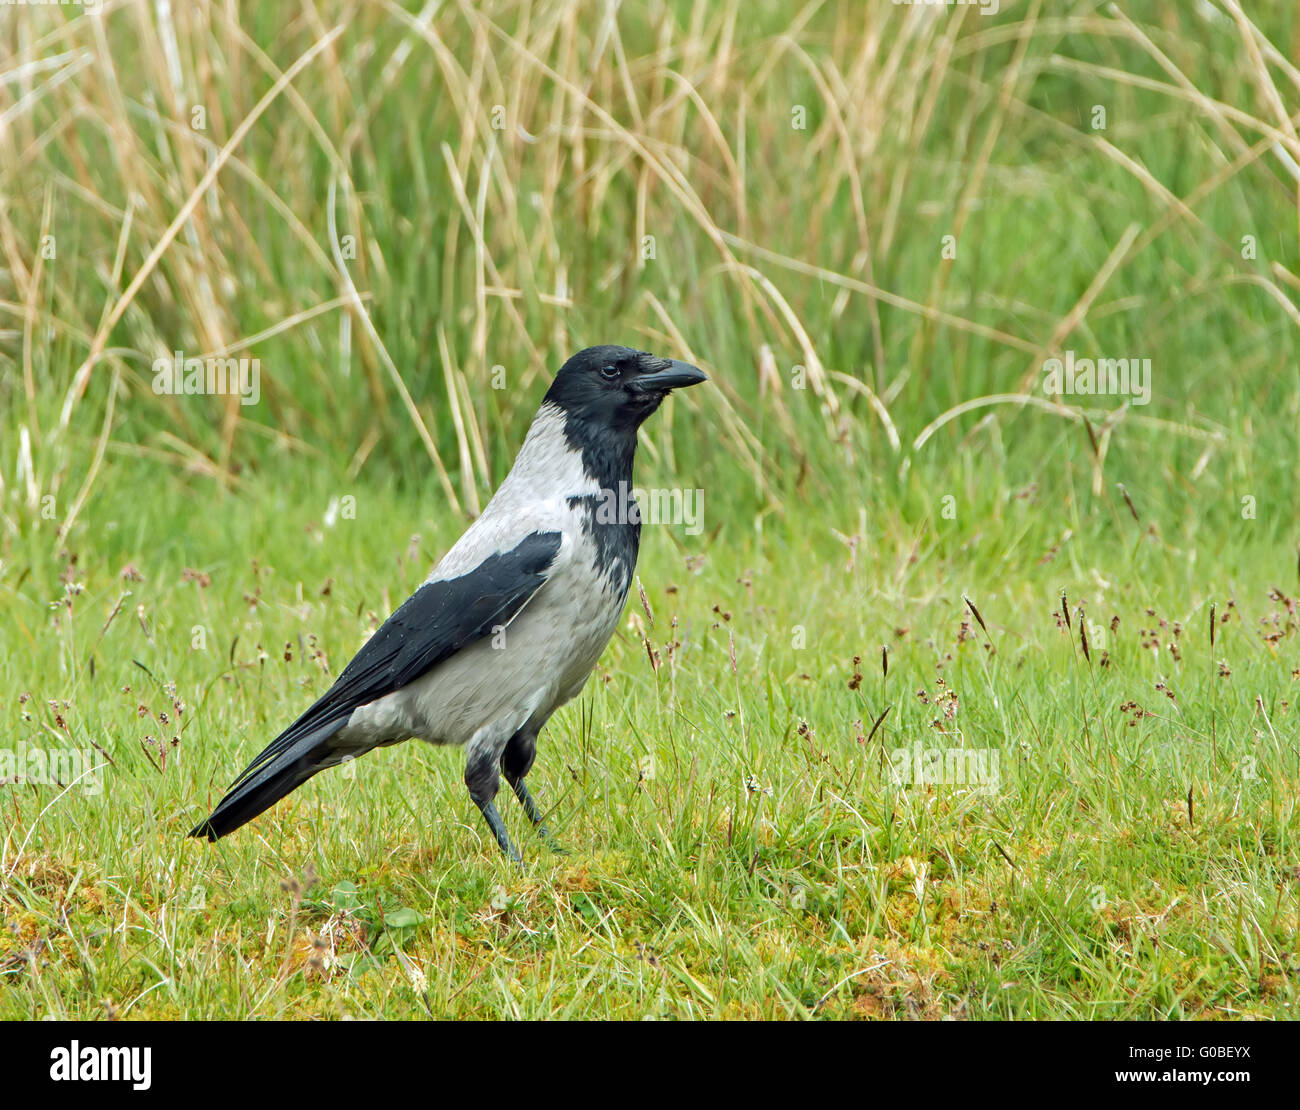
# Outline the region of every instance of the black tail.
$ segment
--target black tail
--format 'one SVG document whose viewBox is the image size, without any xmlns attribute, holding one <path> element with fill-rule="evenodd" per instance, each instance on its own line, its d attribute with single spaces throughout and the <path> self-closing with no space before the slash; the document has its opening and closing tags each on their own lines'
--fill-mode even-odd
<svg viewBox="0 0 1300 1110">
<path fill-rule="evenodd" d="M 343 761 L 350 754 L 359 754 L 328 743 L 345 723 L 346 718 L 326 722 L 285 746 L 286 734 L 274 742 L 252 762 L 209 816 L 188 834 L 214 841 L 237 829 L 263 812 L 319 771 Z"/>
</svg>

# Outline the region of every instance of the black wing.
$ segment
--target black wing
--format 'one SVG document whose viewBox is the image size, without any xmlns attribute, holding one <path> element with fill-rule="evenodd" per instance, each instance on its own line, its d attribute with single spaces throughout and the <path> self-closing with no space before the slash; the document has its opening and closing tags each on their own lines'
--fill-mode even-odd
<svg viewBox="0 0 1300 1110">
<path fill-rule="evenodd" d="M 458 651 L 512 620 L 543 584 L 561 546 L 560 532 L 533 532 L 512 550 L 489 556 L 473 570 L 460 577 L 423 584 L 363 646 L 327 691 L 246 767 L 212 815 L 190 833 L 216 839 L 254 817 L 318 771 L 339 762 L 347 753 L 329 742 L 356 709 L 405 686 Z"/>
</svg>

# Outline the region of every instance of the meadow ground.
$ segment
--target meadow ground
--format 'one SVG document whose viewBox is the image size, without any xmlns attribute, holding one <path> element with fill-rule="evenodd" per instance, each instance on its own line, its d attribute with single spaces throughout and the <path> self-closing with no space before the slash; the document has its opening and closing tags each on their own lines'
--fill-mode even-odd
<svg viewBox="0 0 1300 1110">
<path fill-rule="evenodd" d="M 855 4 L 597 7 L 522 0 L 485 5 L 318 4 L 286 22 L 259 6 L 121 4 L 0 12 L 0 780 L 0 1017 L 1293 1017 L 1300 969 L 1298 370 L 1296 18 L 1286 5 L 1009 4 L 998 13 Z M 455 752 L 407 743 L 322 775 L 218 846 L 184 838 L 250 757 L 318 693 L 465 526 L 506 470 L 551 370 L 572 349 L 608 340 L 697 360 L 713 383 L 673 399 L 645 430 L 636 475 L 643 488 L 702 491 L 700 526 L 647 525 L 633 598 L 591 684 L 544 732 L 531 779 L 564 855 L 536 840 L 512 802 L 502 810 L 526 857 L 516 870 L 485 840 Z M 174 353 L 258 358 L 258 402 L 156 391 L 154 366 Z M 1148 390 L 1047 392 L 1049 359 L 1149 358 Z"/>
</svg>

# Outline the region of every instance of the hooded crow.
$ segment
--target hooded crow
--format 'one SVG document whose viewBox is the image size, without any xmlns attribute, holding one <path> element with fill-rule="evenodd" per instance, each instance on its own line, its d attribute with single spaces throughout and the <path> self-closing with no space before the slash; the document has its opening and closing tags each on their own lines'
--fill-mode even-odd
<svg viewBox="0 0 1300 1110">
<path fill-rule="evenodd" d="M 479 517 L 439 562 L 426 580 L 367 641 L 327 691 L 248 765 L 210 816 L 189 834 L 215 840 L 244 825 L 318 772 L 373 750 L 412 738 L 466 747 L 465 783 L 503 852 L 519 860 L 494 802 L 502 771 L 532 823 L 540 827 L 541 815 L 523 780 L 534 762 L 538 734 L 555 710 L 579 694 L 618 623 L 631 582 L 639 548 L 640 514 L 631 490 L 637 430 L 671 391 L 707 380 L 696 367 L 621 346 L 597 346 L 581 351 L 564 363 L 547 392 L 509 474 Z"/>
</svg>

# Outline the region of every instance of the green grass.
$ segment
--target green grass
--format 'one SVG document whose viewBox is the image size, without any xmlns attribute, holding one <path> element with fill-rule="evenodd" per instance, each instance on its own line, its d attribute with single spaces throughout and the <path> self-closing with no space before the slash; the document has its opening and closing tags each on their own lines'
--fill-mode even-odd
<svg viewBox="0 0 1300 1110">
<path fill-rule="evenodd" d="M 1222 5 L 1005 4 L 999 17 L 827 2 L 804 10 L 625 6 L 610 29 L 555 2 L 439 7 L 424 34 L 396 6 L 329 4 L 290 23 L 263 6 L 179 5 L 164 28 L 154 6 L 113 8 L 97 29 L 70 9 L 14 9 L 0 28 L 0 360 L 0 749 L 90 750 L 102 788 L 9 782 L 0 789 L 0 1017 L 1292 1017 L 1296 1011 L 1300 907 L 1296 430 L 1300 425 L 1296 229 L 1294 12 L 1257 4 L 1255 49 Z M 629 610 L 589 686 L 544 732 L 531 782 L 567 855 L 551 854 L 508 799 L 504 818 L 526 854 L 522 871 L 500 858 L 464 789 L 462 754 L 411 742 L 323 774 L 216 847 L 184 837 L 252 756 L 316 695 L 450 544 L 505 473 L 550 372 L 573 348 L 623 340 L 700 362 L 713 383 L 673 399 L 644 432 L 637 484 L 704 490 L 704 533 L 648 526 Z M 1043 406 L 1042 360 L 1066 352 L 1153 359 L 1151 405 L 1082 396 Z M 153 359 L 238 348 L 261 359 L 260 404 L 153 394 Z M 987 753 L 997 787 L 892 781 L 888 753 L 917 746 Z M 341 30 L 266 107 L 182 222 L 206 168 L 282 73 L 338 25 Z M 80 50 L 94 62 L 54 81 L 60 52 Z M 1030 395 L 954 414 L 966 401 Z"/>
<path fill-rule="evenodd" d="M 183 838 L 250 756 L 329 681 L 314 649 L 336 670 L 455 533 L 444 514 L 385 489 L 357 489 L 357 520 L 321 525 L 333 485 L 301 467 L 245 497 L 218 497 L 196 514 L 188 498 L 164 487 L 141 513 L 142 467 L 128 464 L 99 486 L 98 536 L 60 584 L 58 562 L 16 559 L 26 570 L 0 666 L 29 700 L 5 696 L 5 733 L 48 745 L 101 746 L 113 760 L 99 795 L 34 786 L 6 789 L 5 914 L 3 1015 L 260 1016 L 424 1015 L 1121 1017 L 1294 1014 L 1298 896 L 1295 602 L 1269 599 L 1267 550 L 1242 529 L 1176 553 L 1124 518 L 1071 541 L 1052 563 L 1019 538 L 1041 506 L 1009 498 L 964 552 L 915 520 L 882 521 L 855 559 L 823 528 L 768 529 L 761 543 L 739 526 L 683 557 L 665 529 L 649 529 L 640 568 L 653 625 L 637 599 L 587 691 L 544 732 L 534 780 L 565 857 L 533 839 L 513 801 L 504 812 L 528 859 L 520 873 L 498 856 L 463 788 L 461 753 L 412 743 L 317 777 L 271 813 L 216 847 Z M 916 744 L 995 751 L 1000 788 L 893 785 L 880 754 Z M 1096 626 L 1086 661 L 1077 638 L 1078 609 Z M 1209 604 L 1228 620 L 1208 647 Z M 1071 599 L 1072 631 L 1058 620 L 1060 589 Z M 959 697 L 951 718 L 935 702 L 948 689 Z M 893 708 L 869 743 L 863 737 L 887 704 Z M 962 604 L 967 587 L 988 633 Z M 144 580 L 120 581 L 129 560 Z"/>
</svg>

